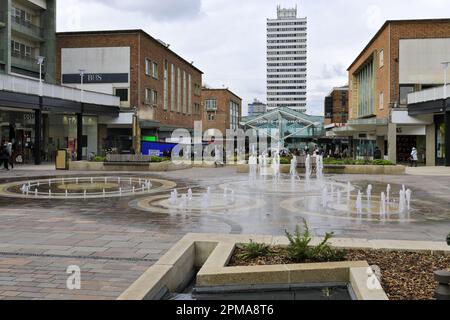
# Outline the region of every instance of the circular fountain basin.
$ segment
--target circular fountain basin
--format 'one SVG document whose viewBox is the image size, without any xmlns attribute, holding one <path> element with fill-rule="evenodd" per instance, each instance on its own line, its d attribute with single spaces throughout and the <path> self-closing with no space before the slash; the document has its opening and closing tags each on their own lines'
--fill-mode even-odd
<svg viewBox="0 0 450 320">
<path fill-rule="evenodd" d="M 16 198 L 35 199 L 84 199 L 107 198 L 120 197 L 150 194 L 171 189 L 176 187 L 176 183 L 171 181 L 144 177 L 139 178 L 127 176 L 114 177 L 108 176 L 97 176 L 93 177 L 60 177 L 48 179 L 41 179 L 18 181 L 0 185 L 0 196 Z"/>
</svg>

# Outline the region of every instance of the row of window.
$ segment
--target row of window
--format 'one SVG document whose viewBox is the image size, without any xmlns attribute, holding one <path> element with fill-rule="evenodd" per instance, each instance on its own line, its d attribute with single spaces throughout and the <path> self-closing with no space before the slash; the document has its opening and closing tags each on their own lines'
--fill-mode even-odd
<svg viewBox="0 0 450 320">
<path fill-rule="evenodd" d="M 270 96 L 299 96 L 306 95 L 306 91 L 300 91 L 298 92 L 268 92 L 267 95 Z"/>
<path fill-rule="evenodd" d="M 146 59 L 145 62 L 145 74 L 148 76 L 150 76 L 156 79 L 158 79 L 158 65 L 157 63 L 150 60 L 151 59 Z"/>
<path fill-rule="evenodd" d="M 268 27 L 267 32 L 302 32 L 307 31 L 307 29 L 306 27 L 303 27 L 299 28 L 269 28 Z"/>
<path fill-rule="evenodd" d="M 308 81 L 304 80 L 269 80 L 268 79 L 267 84 L 294 84 L 305 83 Z"/>
<path fill-rule="evenodd" d="M 270 67 L 280 67 L 297 66 L 305 66 L 307 65 L 306 62 L 296 62 L 294 63 L 268 63 L 267 66 Z"/>
<path fill-rule="evenodd" d="M 306 45 L 283 45 L 279 46 L 267 46 L 267 49 L 298 49 L 306 48 Z"/>
<path fill-rule="evenodd" d="M 304 42 L 300 39 L 280 39 L 276 40 L 267 40 L 267 43 L 270 44 L 288 43 L 299 43 Z"/>
<path fill-rule="evenodd" d="M 274 86 L 268 86 L 267 89 L 270 90 L 296 90 L 300 89 L 300 90 L 308 88 L 305 86 L 278 86 L 280 87 Z"/>
<path fill-rule="evenodd" d="M 192 76 L 188 73 L 165 60 L 164 63 L 164 70 L 163 85 L 164 89 L 163 106 L 164 110 L 169 110 L 179 112 L 186 114 L 192 114 L 193 110 L 192 99 L 192 90 L 195 96 L 201 96 L 201 85 L 195 83 L 192 89 Z M 155 79 L 159 79 L 158 68 L 158 64 L 150 59 L 146 59 L 145 64 L 145 72 L 147 76 L 151 76 Z M 146 95 L 146 104 L 158 105 L 158 97 L 157 92 L 151 89 L 147 89 L 150 91 Z M 169 98 L 169 72 L 170 74 L 170 101 Z M 199 109 L 199 106 L 194 106 L 194 109 Z"/>
<path fill-rule="evenodd" d="M 274 75 L 269 75 L 266 77 L 271 78 L 306 78 L 306 74 L 278 74 Z"/>
<path fill-rule="evenodd" d="M 12 53 L 14 56 L 18 56 L 27 58 L 31 58 L 34 57 L 34 49 L 30 46 L 14 40 L 11 40 L 11 47 Z"/>
<path fill-rule="evenodd" d="M 14 22 L 21 24 L 27 25 L 31 25 L 32 23 L 32 15 L 31 13 L 13 6 L 11 9 L 11 17 Z"/>
<path fill-rule="evenodd" d="M 268 98 L 268 101 L 274 101 L 272 102 L 281 101 L 306 101 L 306 98 Z"/>
<path fill-rule="evenodd" d="M 308 23 L 305 21 L 296 21 L 294 22 L 268 22 L 267 25 L 270 26 L 288 26 L 301 25 L 305 25 Z"/>
<path fill-rule="evenodd" d="M 267 55 L 297 55 L 306 54 L 306 51 L 275 51 L 271 52 L 267 52 Z"/>
<path fill-rule="evenodd" d="M 267 69 L 267 72 L 305 72 L 308 70 L 305 68 L 296 68 L 292 69 Z"/>
<path fill-rule="evenodd" d="M 270 61 L 303 61 L 307 60 L 307 58 L 303 56 L 301 57 L 268 57 L 267 60 Z"/>
<path fill-rule="evenodd" d="M 268 34 L 267 37 L 270 38 L 280 38 L 297 37 L 305 37 L 308 35 L 305 33 L 293 33 L 291 34 Z M 302 42 L 306 42 L 306 39 L 300 39 L 305 41 Z"/>
<path fill-rule="evenodd" d="M 306 108 L 306 103 L 298 104 L 287 103 L 284 103 L 280 104 L 269 104 L 268 107 L 271 108 L 285 107 L 292 108 Z"/>
</svg>

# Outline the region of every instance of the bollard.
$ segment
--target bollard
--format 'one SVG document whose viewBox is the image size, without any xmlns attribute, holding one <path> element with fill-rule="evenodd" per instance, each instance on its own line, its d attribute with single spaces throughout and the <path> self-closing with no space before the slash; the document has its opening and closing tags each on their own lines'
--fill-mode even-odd
<svg viewBox="0 0 450 320">
<path fill-rule="evenodd" d="M 435 297 L 437 300 L 441 300 L 450 301 L 450 272 L 446 270 L 440 270 L 442 271 L 438 271 L 434 272 L 434 275 L 435 279 L 439 284 L 435 292 Z"/>
</svg>

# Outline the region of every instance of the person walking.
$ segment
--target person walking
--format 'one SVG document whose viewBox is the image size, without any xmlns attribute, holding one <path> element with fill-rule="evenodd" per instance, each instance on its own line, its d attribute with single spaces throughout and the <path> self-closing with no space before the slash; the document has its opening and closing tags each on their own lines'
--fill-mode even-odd
<svg viewBox="0 0 450 320">
<path fill-rule="evenodd" d="M 11 168 L 12 170 L 14 167 L 14 163 L 12 155 L 13 155 L 12 143 L 8 141 L 6 141 L 5 146 L 6 152 L 8 156 L 8 161 Z"/>
<path fill-rule="evenodd" d="M 9 158 L 6 147 L 4 144 L 0 146 L 0 166 L 2 162 L 5 170 L 9 171 Z"/>
<path fill-rule="evenodd" d="M 416 148 L 414 147 L 412 148 L 411 157 L 411 167 L 417 167 L 418 157 L 418 152 Z"/>
</svg>

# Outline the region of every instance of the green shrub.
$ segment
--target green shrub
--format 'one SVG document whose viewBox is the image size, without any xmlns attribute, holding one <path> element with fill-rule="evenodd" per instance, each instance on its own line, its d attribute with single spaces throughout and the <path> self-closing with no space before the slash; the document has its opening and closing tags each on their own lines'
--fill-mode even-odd
<svg viewBox="0 0 450 320">
<path fill-rule="evenodd" d="M 343 250 L 337 250 L 332 248 L 328 242 L 333 237 L 334 233 L 327 233 L 323 241 L 318 246 L 310 246 L 310 244 L 312 237 L 308 226 L 306 220 L 303 220 L 304 225 L 303 232 L 297 224 L 296 230 L 293 235 L 286 231 L 286 235 L 290 243 L 287 249 L 288 256 L 293 261 L 298 263 L 309 262 L 320 262 L 341 261 L 345 259 L 346 252 Z"/>
<path fill-rule="evenodd" d="M 106 161 L 106 157 L 98 156 L 94 156 L 96 157 L 93 157 L 91 161 L 94 162 L 104 162 Z"/>
<path fill-rule="evenodd" d="M 387 166 L 391 166 L 395 164 L 388 160 L 377 159 L 379 160 L 374 160 L 372 161 L 372 165 Z"/>
<path fill-rule="evenodd" d="M 280 160 L 280 164 L 284 165 L 291 164 L 291 162 L 292 158 L 286 157 L 281 157 Z"/>
<path fill-rule="evenodd" d="M 243 252 L 237 256 L 242 259 L 252 259 L 260 257 L 266 256 L 270 253 L 269 246 L 261 243 L 256 243 L 252 241 L 254 240 L 250 240 L 250 243 L 241 245 L 241 248 Z"/>
<path fill-rule="evenodd" d="M 151 158 L 151 162 L 154 163 L 159 163 L 169 160 L 166 158 L 162 157 L 152 156 Z"/>
<path fill-rule="evenodd" d="M 325 158 L 324 160 L 324 164 L 331 165 L 373 165 L 386 166 L 390 166 L 394 165 L 391 161 L 385 160 L 372 160 L 374 161 L 366 160 L 356 160 L 351 158 L 341 159 L 329 158 Z"/>
</svg>

